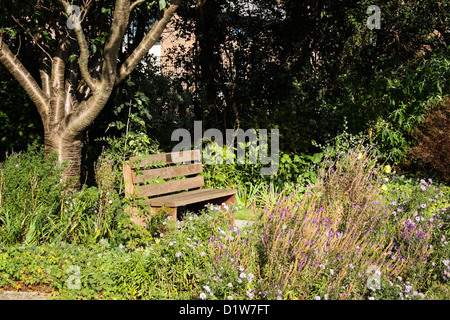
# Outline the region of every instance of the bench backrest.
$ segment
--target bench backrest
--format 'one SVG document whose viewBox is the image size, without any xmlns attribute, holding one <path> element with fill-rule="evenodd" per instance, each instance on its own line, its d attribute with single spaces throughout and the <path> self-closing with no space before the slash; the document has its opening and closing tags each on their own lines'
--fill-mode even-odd
<svg viewBox="0 0 450 320">
<path fill-rule="evenodd" d="M 203 171 L 203 166 L 200 162 L 200 150 L 178 152 L 158 154 L 142 157 L 131 157 L 127 163 L 123 165 L 123 173 L 125 184 L 125 195 L 128 198 L 141 197 L 149 197 L 198 188 L 204 187 L 204 177 L 197 175 Z M 164 179 L 164 183 L 157 183 L 145 184 L 156 179 Z M 175 178 L 186 177 L 182 179 Z"/>
</svg>

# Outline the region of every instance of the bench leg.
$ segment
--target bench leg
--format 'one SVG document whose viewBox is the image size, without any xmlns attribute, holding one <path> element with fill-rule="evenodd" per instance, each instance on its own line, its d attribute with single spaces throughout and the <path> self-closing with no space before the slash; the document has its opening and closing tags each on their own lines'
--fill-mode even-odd
<svg viewBox="0 0 450 320">
<path fill-rule="evenodd" d="M 236 196 L 236 194 L 234 194 L 228 198 L 225 202 L 227 205 L 234 204 L 235 204 Z"/>
<path fill-rule="evenodd" d="M 152 214 L 158 213 L 157 212 L 162 209 L 168 211 L 168 215 L 171 216 L 176 222 L 177 216 L 177 208 L 175 207 L 166 208 L 158 207 L 151 207 L 150 211 L 151 211 Z"/>
<path fill-rule="evenodd" d="M 146 224 L 145 217 L 142 216 L 138 214 L 138 212 L 137 208 L 132 206 L 127 206 L 129 207 L 126 207 L 125 211 L 129 216 L 130 218 L 136 225 L 143 226 Z"/>
</svg>

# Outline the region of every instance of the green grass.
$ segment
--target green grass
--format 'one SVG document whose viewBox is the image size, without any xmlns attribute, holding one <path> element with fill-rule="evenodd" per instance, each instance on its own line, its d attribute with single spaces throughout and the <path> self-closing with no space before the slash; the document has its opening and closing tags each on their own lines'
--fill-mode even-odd
<svg viewBox="0 0 450 320">
<path fill-rule="evenodd" d="M 239 220 L 256 221 L 257 221 L 258 217 L 256 212 L 253 210 L 245 208 L 242 208 L 235 212 L 235 219 Z"/>
</svg>

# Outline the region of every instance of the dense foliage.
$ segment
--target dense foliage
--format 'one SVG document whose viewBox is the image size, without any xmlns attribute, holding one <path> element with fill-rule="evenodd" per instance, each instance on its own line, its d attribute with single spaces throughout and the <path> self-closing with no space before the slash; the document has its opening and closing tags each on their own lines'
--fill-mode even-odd
<svg viewBox="0 0 450 320">
<path fill-rule="evenodd" d="M 366 27 L 368 0 L 342 1 L 254 0 L 253 12 L 236 0 L 184 1 L 175 25 L 179 37 L 193 40 L 193 48 L 174 47 L 170 53 L 171 65 L 154 68 L 151 56 L 115 88 L 107 104 L 84 135 L 82 188 L 74 191 L 61 179 L 67 163 L 58 163 L 56 153 L 45 157 L 42 145 L 42 125 L 26 93 L 0 68 L 0 288 L 22 290 L 27 287 L 53 292 L 54 298 L 83 299 L 449 299 L 450 255 L 448 240 L 450 236 L 449 139 L 450 1 L 384 1 L 381 5 L 381 30 Z M 238 189 L 235 206 L 208 206 L 201 212 L 184 212 L 179 221 L 171 220 L 164 211 L 149 218 L 145 226 L 136 226 L 127 215 L 130 203 L 124 196 L 122 165 L 130 156 L 169 152 L 177 142 L 171 140 L 172 131 L 181 128 L 192 130 L 194 120 L 201 120 L 203 128 L 280 129 L 279 171 L 273 176 L 261 176 L 262 163 L 204 164 L 205 187 Z M 152 22 L 145 18 L 159 11 L 156 5 L 134 11 L 124 47 L 133 47 L 148 30 Z M 28 35 L 26 29 L 2 28 L 19 50 L 26 51 L 23 63 L 32 67 L 39 50 L 20 40 Z M 92 1 L 100 13 L 97 20 L 106 23 L 111 12 L 111 1 Z M 89 40 L 90 55 L 97 57 L 107 34 Z M 231 217 L 250 220 L 254 223 L 239 229 L 229 224 Z M 13 18 L 2 12 L 0 23 L 14 24 Z M 26 1 L 16 8 L 25 11 Z"/>
</svg>

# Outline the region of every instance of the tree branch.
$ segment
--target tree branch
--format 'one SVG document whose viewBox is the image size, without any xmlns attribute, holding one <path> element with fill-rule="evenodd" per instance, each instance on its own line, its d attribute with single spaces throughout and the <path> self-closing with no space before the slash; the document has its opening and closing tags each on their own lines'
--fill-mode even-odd
<svg viewBox="0 0 450 320">
<path fill-rule="evenodd" d="M 40 77 L 41 81 L 41 85 L 43 93 L 45 94 L 47 98 L 49 98 L 51 94 L 50 79 L 51 69 L 51 65 L 50 67 L 51 61 L 46 57 L 48 56 L 43 55 L 41 66 L 39 70 Z"/>
<path fill-rule="evenodd" d="M 0 61 L 25 90 L 33 102 L 35 104 L 43 122 L 47 119 L 47 115 L 49 110 L 49 101 L 33 77 L 23 65 L 10 50 L 8 46 L 3 41 L 2 37 L 0 35 Z"/>
<path fill-rule="evenodd" d="M 33 40 L 34 42 L 43 52 L 45 54 L 50 58 L 50 60 L 52 59 L 51 55 L 40 45 L 38 39 L 32 34 L 20 23 L 18 19 L 17 19 L 11 14 L 12 19 L 14 20 L 17 25 L 23 29 L 25 33 L 29 35 Z"/>
<path fill-rule="evenodd" d="M 94 80 L 91 76 L 89 70 L 89 49 L 84 33 L 80 25 L 74 24 L 74 30 L 80 50 L 80 55 L 78 61 L 80 69 L 80 73 L 83 79 L 90 88 L 93 93 L 96 89 L 96 84 Z M 70 4 L 65 0 L 58 0 L 63 7 L 66 12 L 68 11 Z M 80 23 L 81 25 L 81 20 Z"/>
<path fill-rule="evenodd" d="M 72 111 L 67 117 L 64 135 L 74 136 L 86 129 L 96 118 L 107 102 L 113 89 L 117 71 L 117 61 L 122 41 L 128 25 L 130 10 L 130 0 L 116 0 L 112 23 L 107 41 L 104 48 L 100 79 L 96 86 L 96 91 L 85 100 L 80 101 L 77 108 Z"/>
<path fill-rule="evenodd" d="M 131 4 L 130 8 L 130 12 L 138 5 L 142 3 L 148 1 L 146 0 L 136 0 L 135 2 Z"/>
<path fill-rule="evenodd" d="M 117 61 L 122 41 L 128 25 L 130 10 L 130 0 L 116 0 L 112 24 L 110 30 L 109 37 L 104 47 L 102 75 L 101 74 L 102 81 L 107 81 L 113 85 L 117 74 Z"/>
<path fill-rule="evenodd" d="M 114 84 L 117 85 L 130 74 L 158 40 L 167 25 L 177 9 L 181 3 L 182 0 L 173 0 L 168 8 L 164 9 L 164 10 L 160 18 L 155 23 L 148 34 L 144 38 L 141 42 L 122 65 L 120 69 L 119 73 Z"/>
<path fill-rule="evenodd" d="M 51 102 L 51 116 L 53 123 L 58 123 L 64 117 L 65 113 L 64 106 L 65 98 L 65 73 L 66 61 L 70 47 L 70 39 L 66 34 L 61 40 L 58 45 L 57 51 L 53 61 L 51 79 Z"/>
</svg>

